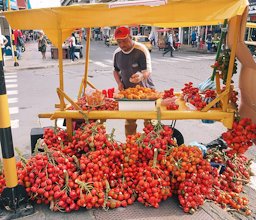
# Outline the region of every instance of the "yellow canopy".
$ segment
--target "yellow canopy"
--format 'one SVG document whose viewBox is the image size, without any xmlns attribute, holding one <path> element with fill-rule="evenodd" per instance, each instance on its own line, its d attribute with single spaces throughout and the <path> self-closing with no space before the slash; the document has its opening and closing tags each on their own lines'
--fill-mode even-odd
<svg viewBox="0 0 256 220">
<path fill-rule="evenodd" d="M 166 5 L 156 6 L 130 6 L 110 8 L 110 3 L 106 4 L 96 4 L 76 5 L 52 8 L 48 8 L 27 10 L 2 12 L 13 29 L 20 29 L 24 30 L 33 29 L 42 29 L 54 44 L 58 46 L 58 31 L 62 31 L 62 42 L 68 37 L 75 28 L 82 28 L 127 25 L 142 24 L 146 24 L 163 27 L 182 27 L 189 26 L 212 25 L 220 23 L 223 23 L 224 19 L 229 19 L 237 15 L 242 15 L 245 9 L 248 4 L 248 0 L 168 0 Z"/>
</svg>

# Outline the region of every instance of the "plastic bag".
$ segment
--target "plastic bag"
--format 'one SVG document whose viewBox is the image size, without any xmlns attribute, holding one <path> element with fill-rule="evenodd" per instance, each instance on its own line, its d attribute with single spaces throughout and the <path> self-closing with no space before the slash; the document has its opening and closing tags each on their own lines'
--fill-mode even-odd
<svg viewBox="0 0 256 220">
<path fill-rule="evenodd" d="M 170 105 L 171 104 L 176 104 L 177 97 L 175 96 L 171 98 L 169 98 L 163 99 L 161 103 L 161 105 L 166 106 Z"/>
<path fill-rule="evenodd" d="M 207 152 L 207 150 L 206 146 L 201 143 L 199 143 L 195 141 L 194 141 L 190 143 L 189 142 L 189 146 L 193 146 L 197 147 L 202 151 L 202 155 L 205 156 L 206 152 Z"/>
<path fill-rule="evenodd" d="M 194 111 L 198 109 L 192 104 L 188 102 L 187 101 L 185 105 L 190 109 L 188 110 L 190 110 Z"/>
<path fill-rule="evenodd" d="M 227 149 L 227 145 L 225 141 L 221 138 L 218 138 L 205 145 L 207 149 L 216 148 L 221 149 L 219 150 L 226 149 Z"/>
<path fill-rule="evenodd" d="M 95 107 L 100 106 L 105 104 L 105 97 L 103 93 L 102 95 L 102 92 L 98 90 L 90 88 L 86 88 L 85 93 L 87 105 L 91 107 Z"/>
</svg>

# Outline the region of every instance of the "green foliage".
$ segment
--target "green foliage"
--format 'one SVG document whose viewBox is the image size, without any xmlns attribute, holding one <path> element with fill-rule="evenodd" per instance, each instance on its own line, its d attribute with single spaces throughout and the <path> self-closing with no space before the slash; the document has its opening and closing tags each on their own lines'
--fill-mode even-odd
<svg viewBox="0 0 256 220">
<path fill-rule="evenodd" d="M 225 49 L 220 55 L 216 62 L 215 63 L 213 67 L 217 70 L 221 72 L 221 77 L 223 80 L 223 84 L 226 84 L 227 77 L 229 64 L 230 62 L 230 56 L 231 52 L 230 49 Z M 232 76 L 237 73 L 237 60 L 235 57 L 234 64 L 232 74 Z"/>
</svg>

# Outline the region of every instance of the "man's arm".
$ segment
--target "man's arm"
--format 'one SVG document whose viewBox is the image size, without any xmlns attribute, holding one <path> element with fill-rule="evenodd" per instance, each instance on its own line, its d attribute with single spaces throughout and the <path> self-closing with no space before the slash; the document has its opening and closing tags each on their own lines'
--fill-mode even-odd
<svg viewBox="0 0 256 220">
<path fill-rule="evenodd" d="M 141 56 L 139 63 L 140 61 L 140 65 L 142 68 L 143 69 L 139 72 L 133 74 L 130 81 L 133 83 L 138 83 L 148 78 L 150 75 L 152 71 L 151 60 L 150 54 L 147 48 L 145 46 L 144 49 L 144 54 L 145 55 Z"/>
<path fill-rule="evenodd" d="M 143 71 L 139 71 L 132 75 L 130 79 L 130 82 L 134 83 L 138 83 L 148 78 L 150 74 L 151 73 L 147 70 L 141 70 Z"/>
<path fill-rule="evenodd" d="M 124 88 L 124 87 L 120 77 L 120 75 L 118 71 L 114 70 L 113 73 L 115 79 L 118 85 L 118 88 L 120 91 L 125 89 Z"/>
</svg>

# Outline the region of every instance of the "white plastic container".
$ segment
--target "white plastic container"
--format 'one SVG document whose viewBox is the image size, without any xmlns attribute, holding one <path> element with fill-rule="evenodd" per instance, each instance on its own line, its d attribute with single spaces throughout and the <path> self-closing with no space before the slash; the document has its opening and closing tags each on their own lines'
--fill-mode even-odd
<svg viewBox="0 0 256 220">
<path fill-rule="evenodd" d="M 118 100 L 119 110 L 120 111 L 156 111 L 156 101 L 154 100 L 122 100 Z"/>
</svg>

